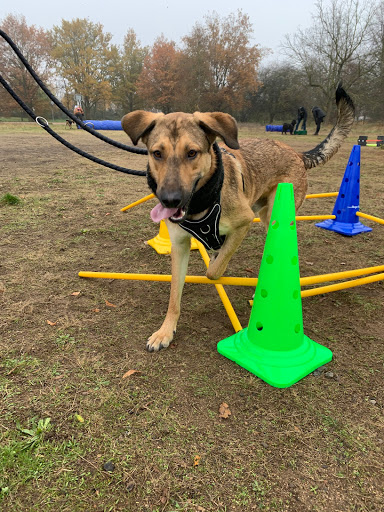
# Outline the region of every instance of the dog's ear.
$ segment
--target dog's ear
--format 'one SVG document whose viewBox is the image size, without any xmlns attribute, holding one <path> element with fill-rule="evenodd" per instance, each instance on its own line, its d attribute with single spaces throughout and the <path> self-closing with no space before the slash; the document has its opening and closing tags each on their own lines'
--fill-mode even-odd
<svg viewBox="0 0 384 512">
<path fill-rule="evenodd" d="M 159 117 L 161 117 L 165 114 L 159 113 L 154 113 L 141 110 L 137 110 L 127 114 L 122 118 L 121 122 L 123 129 L 128 135 L 131 139 L 134 145 L 136 145 L 141 137 L 144 143 L 146 142 L 145 138 L 150 132 L 154 128 L 155 124 Z"/>
<path fill-rule="evenodd" d="M 224 141 L 226 145 L 232 149 L 239 149 L 237 124 L 234 118 L 228 114 L 219 112 L 204 113 L 196 112 L 192 115 L 197 119 L 199 126 L 203 129 L 207 136 L 210 143 L 213 143 L 217 136 L 220 136 Z"/>
</svg>

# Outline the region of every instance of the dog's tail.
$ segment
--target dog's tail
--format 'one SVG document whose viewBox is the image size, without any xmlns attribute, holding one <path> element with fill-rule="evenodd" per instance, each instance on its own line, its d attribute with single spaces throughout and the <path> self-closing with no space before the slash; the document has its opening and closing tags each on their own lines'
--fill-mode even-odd
<svg viewBox="0 0 384 512">
<path fill-rule="evenodd" d="M 336 124 L 326 138 L 317 146 L 311 150 L 301 154 L 306 169 L 310 169 L 317 166 L 325 163 L 337 152 L 343 141 L 348 135 L 351 129 L 355 115 L 355 108 L 352 100 L 339 83 L 336 92 L 336 103 L 338 110 L 338 116 Z"/>
</svg>

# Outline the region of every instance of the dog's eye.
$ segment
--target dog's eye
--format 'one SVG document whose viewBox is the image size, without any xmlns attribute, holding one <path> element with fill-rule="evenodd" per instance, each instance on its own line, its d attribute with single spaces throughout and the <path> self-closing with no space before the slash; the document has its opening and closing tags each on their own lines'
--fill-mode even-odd
<svg viewBox="0 0 384 512">
<path fill-rule="evenodd" d="M 155 159 L 161 159 L 162 155 L 161 151 L 157 150 L 156 151 L 152 151 L 154 152 L 152 153 Z"/>
<path fill-rule="evenodd" d="M 197 151 L 192 149 L 188 151 L 187 155 L 189 159 L 192 159 L 196 157 L 197 155 Z"/>
</svg>

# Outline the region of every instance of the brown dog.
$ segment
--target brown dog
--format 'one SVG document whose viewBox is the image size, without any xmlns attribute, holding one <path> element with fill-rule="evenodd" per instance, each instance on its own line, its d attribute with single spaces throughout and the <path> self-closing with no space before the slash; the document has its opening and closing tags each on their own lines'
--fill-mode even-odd
<svg viewBox="0 0 384 512">
<path fill-rule="evenodd" d="M 324 141 L 308 152 L 299 153 L 281 142 L 265 139 L 242 140 L 240 146 L 237 139 L 238 132 L 236 122 L 230 115 L 221 112 L 187 114 L 183 113 L 160 114 L 143 111 L 133 111 L 122 118 L 122 126 L 135 145 L 141 138 L 148 148 L 149 160 L 147 175 L 149 185 L 160 201 L 151 214 L 154 221 L 166 220 L 172 244 L 172 279 L 169 306 L 163 325 L 147 340 L 147 350 L 155 351 L 168 346 L 173 339 L 180 313 L 180 303 L 189 257 L 191 235 L 200 240 L 208 249 L 219 250 L 216 258 L 212 259 L 206 274 L 209 279 L 218 279 L 224 273 L 233 254 L 238 248 L 253 222 L 254 214 L 258 213 L 267 230 L 278 183 L 288 182 L 293 184 L 296 210 L 303 204 L 307 190 L 307 170 L 328 161 L 336 152 L 349 132 L 354 118 L 354 105 L 346 92 L 339 86 L 336 92 L 338 111 L 337 123 Z M 223 139 L 229 150 L 216 144 L 216 137 Z"/>
</svg>

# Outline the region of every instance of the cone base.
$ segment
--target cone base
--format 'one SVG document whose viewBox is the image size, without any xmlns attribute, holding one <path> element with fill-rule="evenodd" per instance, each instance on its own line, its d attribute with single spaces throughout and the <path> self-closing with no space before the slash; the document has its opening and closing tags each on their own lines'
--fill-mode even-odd
<svg viewBox="0 0 384 512">
<path fill-rule="evenodd" d="M 257 345 L 248 339 L 248 327 L 241 331 L 219 342 L 217 346 L 218 352 L 260 378 L 271 386 L 279 388 L 286 388 L 291 386 L 318 368 L 332 360 L 332 352 L 327 348 L 315 342 L 304 335 L 300 346 L 292 350 L 281 350 L 279 351 L 267 349 Z"/>
<path fill-rule="evenodd" d="M 171 252 L 171 242 L 169 238 L 163 238 L 159 233 L 157 236 L 147 242 L 147 244 L 153 248 L 158 254 L 170 254 Z"/>
<path fill-rule="evenodd" d="M 146 242 L 149 245 L 159 254 L 171 254 L 171 242 L 169 238 L 165 238 L 158 234 L 157 236 L 150 240 Z M 195 238 L 191 238 L 191 245 L 190 250 L 198 250 L 197 242 Z"/>
<path fill-rule="evenodd" d="M 348 236 L 353 236 L 365 232 L 369 232 L 373 229 L 366 226 L 360 222 L 353 223 L 341 222 L 333 220 L 326 220 L 322 222 L 315 224 L 318 227 L 328 230 L 334 231 L 341 234 Z"/>
</svg>

